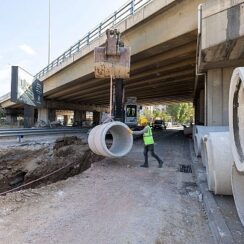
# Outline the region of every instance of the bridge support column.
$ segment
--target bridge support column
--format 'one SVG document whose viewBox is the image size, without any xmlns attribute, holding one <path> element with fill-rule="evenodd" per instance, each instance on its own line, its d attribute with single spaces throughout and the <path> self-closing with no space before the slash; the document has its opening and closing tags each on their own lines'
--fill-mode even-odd
<svg viewBox="0 0 244 244">
<path fill-rule="evenodd" d="M 113 110 L 114 120 L 124 122 L 124 80 L 122 79 L 115 79 L 114 84 L 114 106 Z"/>
<path fill-rule="evenodd" d="M 86 120 L 86 111 L 81 111 L 81 120 L 84 121 Z"/>
<path fill-rule="evenodd" d="M 86 120 L 86 111 L 75 110 L 74 113 L 74 121 L 79 123 Z"/>
<path fill-rule="evenodd" d="M 93 124 L 95 125 L 99 125 L 100 123 L 100 112 L 94 111 L 93 114 Z"/>
<path fill-rule="evenodd" d="M 34 126 L 34 107 L 29 105 L 24 105 L 24 128 L 30 128 Z"/>
<path fill-rule="evenodd" d="M 206 125 L 209 126 L 214 126 L 227 125 L 229 124 L 228 117 L 228 109 L 229 91 L 230 81 L 233 70 L 233 68 L 223 68 L 221 69 L 216 69 L 208 70 L 207 75 L 207 80 L 205 90 L 206 88 L 206 108 L 205 106 L 206 114 Z"/>
<path fill-rule="evenodd" d="M 7 109 L 6 112 L 6 119 L 7 123 L 11 124 L 9 125 L 13 125 L 17 124 L 17 114 L 13 112 L 9 109 Z"/>
<path fill-rule="evenodd" d="M 38 120 L 41 120 L 46 122 L 46 124 L 49 120 L 51 122 L 56 120 L 56 110 L 54 109 L 43 108 L 39 108 L 38 111 Z"/>
<path fill-rule="evenodd" d="M 64 123 L 63 121 L 65 127 L 66 126 L 68 125 L 68 115 L 64 115 L 63 118 L 64 116 Z"/>
<path fill-rule="evenodd" d="M 82 126 L 83 121 L 87 120 L 86 119 L 86 111 L 75 110 L 74 113 L 74 125 L 78 126 Z"/>
<path fill-rule="evenodd" d="M 75 110 L 74 113 L 74 123 L 76 123 L 80 124 L 82 120 L 82 112 L 78 110 Z"/>
</svg>

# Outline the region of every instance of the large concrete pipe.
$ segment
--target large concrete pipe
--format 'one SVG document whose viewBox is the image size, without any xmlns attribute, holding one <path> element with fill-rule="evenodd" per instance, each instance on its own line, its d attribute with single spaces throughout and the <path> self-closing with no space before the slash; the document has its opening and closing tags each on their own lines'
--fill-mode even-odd
<svg viewBox="0 0 244 244">
<path fill-rule="evenodd" d="M 201 148 L 202 138 L 210 132 L 222 132 L 227 131 L 229 130 L 228 126 L 196 126 L 194 138 L 193 136 L 194 146 L 194 148 L 196 156 L 201 156 Z"/>
<path fill-rule="evenodd" d="M 231 80 L 229 96 L 229 123 L 231 143 L 233 156 L 237 170 L 244 173 L 244 68 L 242 67 L 240 68 L 236 68 L 233 72 Z"/>
<path fill-rule="evenodd" d="M 129 127 L 125 124 L 124 123 L 115 121 L 116 122 L 111 122 L 100 125 L 97 126 L 93 128 L 89 134 L 88 141 L 89 146 L 92 151 L 97 154 L 100 155 L 111 158 L 115 158 L 124 156 L 129 153 L 132 147 L 133 143 L 133 139 L 132 135 L 128 133 L 128 131 Z M 106 135 L 111 132 L 112 138 L 112 144 L 110 148 L 107 147 L 106 142 Z"/>
<path fill-rule="evenodd" d="M 231 170 L 233 162 L 233 158 L 230 145 L 230 137 L 229 132 L 210 132 L 206 138 L 205 136 L 206 152 L 206 164 L 207 178 L 209 190 L 214 192 L 215 194 L 228 195 L 232 195 L 231 176 Z"/>
<path fill-rule="evenodd" d="M 234 199 L 238 214 L 243 226 L 244 226 L 244 173 L 238 171 L 235 164 L 233 164 L 232 169 L 232 187 Z"/>
<path fill-rule="evenodd" d="M 201 159 L 204 166 L 206 167 L 207 163 L 207 145 L 208 135 L 209 134 L 205 135 L 202 137 L 201 148 Z"/>
</svg>

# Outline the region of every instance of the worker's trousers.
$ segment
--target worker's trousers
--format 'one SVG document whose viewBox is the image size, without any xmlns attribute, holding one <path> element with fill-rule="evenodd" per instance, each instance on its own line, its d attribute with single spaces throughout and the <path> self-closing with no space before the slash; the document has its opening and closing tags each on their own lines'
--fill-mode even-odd
<svg viewBox="0 0 244 244">
<path fill-rule="evenodd" d="M 154 151 L 154 144 L 150 144 L 152 145 L 144 145 L 144 151 L 145 163 L 143 164 L 148 165 L 148 151 L 150 151 L 153 158 L 154 157 L 158 162 L 159 163 L 163 161 L 159 158 L 159 157 Z"/>
</svg>

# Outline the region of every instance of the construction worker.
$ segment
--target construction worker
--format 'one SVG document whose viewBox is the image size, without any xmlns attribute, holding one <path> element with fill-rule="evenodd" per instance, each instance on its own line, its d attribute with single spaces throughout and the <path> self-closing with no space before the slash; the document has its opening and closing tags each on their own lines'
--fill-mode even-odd
<svg viewBox="0 0 244 244">
<path fill-rule="evenodd" d="M 134 135 L 139 135 L 143 134 L 144 148 L 144 152 L 145 162 L 140 167 L 148 168 L 149 167 L 148 160 L 148 151 L 151 151 L 151 155 L 157 160 L 159 164 L 159 168 L 162 168 L 163 162 L 159 157 L 154 151 L 154 141 L 152 133 L 152 130 L 150 126 L 148 121 L 144 121 L 143 120 L 142 125 L 145 128 L 140 131 L 133 131 L 129 129 L 129 133 L 133 134 Z"/>
</svg>

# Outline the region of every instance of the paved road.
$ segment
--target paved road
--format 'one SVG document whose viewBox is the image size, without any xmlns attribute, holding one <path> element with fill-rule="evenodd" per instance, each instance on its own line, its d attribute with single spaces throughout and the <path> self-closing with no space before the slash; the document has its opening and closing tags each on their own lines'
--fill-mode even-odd
<svg viewBox="0 0 244 244">
<path fill-rule="evenodd" d="M 132 152 L 126 157 L 121 159 L 107 159 L 95 164 L 88 170 L 77 176 L 55 184 L 38 189 L 24 191 L 0 198 L 0 243 L 6 244 L 17 243 L 63 243 L 92 244 L 96 243 L 107 244 L 152 243 L 163 244 L 192 243 L 211 244 L 213 241 L 206 217 L 202 208 L 198 191 L 192 174 L 178 172 L 179 164 L 190 164 L 189 143 L 181 133 L 172 130 L 165 132 L 160 131 L 156 133 L 156 152 L 164 159 L 165 163 L 162 169 L 157 168 L 157 163 L 154 159 L 150 159 L 150 169 L 137 167 L 143 162 L 142 147 L 142 142 L 139 140 L 135 142 Z"/>
</svg>

